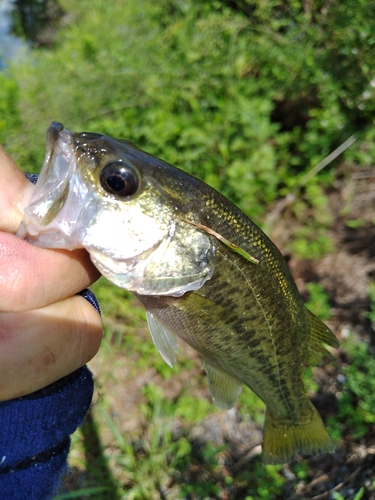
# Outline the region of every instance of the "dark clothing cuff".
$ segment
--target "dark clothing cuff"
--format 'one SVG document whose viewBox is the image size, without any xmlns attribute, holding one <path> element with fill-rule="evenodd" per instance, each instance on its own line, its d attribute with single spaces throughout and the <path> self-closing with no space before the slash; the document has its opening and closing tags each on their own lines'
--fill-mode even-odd
<svg viewBox="0 0 375 500">
<path fill-rule="evenodd" d="M 60 477 L 67 467 L 66 460 L 70 444 L 70 436 L 81 423 L 91 404 L 94 384 L 91 372 L 84 366 L 72 374 L 45 388 L 30 395 L 0 403 L 0 490 L 2 497 L 17 500 L 40 500 L 49 498 L 56 493 Z"/>
</svg>

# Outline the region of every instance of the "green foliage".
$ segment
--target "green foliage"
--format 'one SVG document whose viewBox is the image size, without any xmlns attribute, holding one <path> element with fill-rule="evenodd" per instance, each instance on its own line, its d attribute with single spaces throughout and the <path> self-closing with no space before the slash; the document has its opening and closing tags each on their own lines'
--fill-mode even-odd
<svg viewBox="0 0 375 500">
<path fill-rule="evenodd" d="M 304 461 L 300 461 L 295 464 L 290 468 L 299 480 L 306 480 L 308 477 L 308 464 Z"/>
<path fill-rule="evenodd" d="M 317 178 L 311 179 L 304 189 L 304 196 L 298 187 L 299 177 L 294 182 L 291 177 L 291 189 L 295 189 L 295 200 L 291 206 L 291 212 L 297 221 L 298 225 L 293 237 L 287 247 L 290 252 L 298 258 L 305 259 L 318 259 L 334 250 L 334 246 L 330 237 L 327 233 L 327 229 L 332 222 L 332 219 L 328 209 L 328 199 L 324 192 L 323 186 L 319 183 Z M 285 194 L 289 187 L 284 189 Z M 328 176 L 329 182 L 333 180 Z"/>
<path fill-rule="evenodd" d="M 349 428 L 354 439 L 358 439 L 364 437 L 370 428 L 375 422 L 375 416 L 373 410 L 375 406 L 375 359 L 368 345 L 363 342 L 356 342 L 351 339 L 343 346 L 347 352 L 349 359 L 349 364 L 343 370 L 345 377 L 345 381 L 343 385 L 343 389 L 337 401 L 338 407 L 337 417 L 340 422 Z M 339 426 L 332 421 L 330 422 L 338 434 Z"/>
<path fill-rule="evenodd" d="M 198 424 L 204 420 L 207 416 L 213 413 L 218 411 L 218 408 L 207 400 L 202 398 L 197 398 L 191 395 L 187 394 L 182 394 L 178 399 L 175 404 L 174 409 L 174 415 L 183 419 L 186 423 L 193 424 Z"/>
<path fill-rule="evenodd" d="M 126 477 L 125 483 L 122 487 L 122 498 L 132 500 L 150 498 L 157 498 L 156 496 L 169 482 L 171 477 L 179 467 L 184 467 L 191 451 L 191 446 L 185 438 L 181 437 L 177 441 L 173 437 L 168 409 L 164 404 L 162 391 L 153 385 L 145 387 L 145 394 L 147 403 L 141 406 L 141 412 L 143 416 L 143 434 L 137 440 L 133 441 L 122 435 L 117 425 L 106 412 L 102 410 L 102 414 L 112 432 L 119 452 L 115 457 L 116 465 L 124 470 Z"/>
<path fill-rule="evenodd" d="M 235 478 L 238 486 L 242 486 L 241 495 L 237 498 L 243 498 L 246 500 L 272 500 L 283 494 L 282 493 L 282 488 L 285 483 L 285 478 L 280 473 L 283 467 L 279 466 L 265 465 L 259 462 L 252 470 L 244 471 Z"/>
<path fill-rule="evenodd" d="M 19 91 L 17 83 L 8 75 L 0 71 L 0 143 L 7 147 L 9 143 L 9 137 L 16 132 L 21 123 L 19 116 L 19 111 L 18 107 L 19 103 Z"/>
<path fill-rule="evenodd" d="M 330 319 L 330 310 L 329 297 L 323 286 L 320 283 L 310 282 L 306 284 L 306 288 L 309 293 L 309 299 L 306 303 L 306 306 L 317 316 L 324 321 Z"/>
<path fill-rule="evenodd" d="M 354 132 L 368 135 L 372 124 L 372 98 L 371 47 L 374 42 L 374 21 L 370 13 L 374 8 L 370 0 L 362 0 L 362 8 L 355 8 L 352 0 L 322 9 L 319 3 L 290 2 L 265 0 L 229 2 L 187 0 L 182 3 L 169 0 L 151 3 L 146 1 L 116 2 L 63 0 L 60 7 L 70 15 L 56 35 L 53 50 L 33 49 L 28 60 L 12 67 L 13 80 L 20 86 L 19 111 L 21 122 L 17 127 L 17 135 L 13 134 L 14 125 L 8 124 L 10 151 L 25 168 L 39 170 L 43 158 L 43 131 L 51 120 L 60 120 L 70 129 L 97 131 L 132 140 L 149 151 L 200 177 L 237 203 L 246 212 L 258 219 L 264 211 L 264 206 L 292 188 L 296 181 Z M 318 248 L 308 252 L 314 255 L 328 250 L 323 234 L 316 239 Z M 303 242 L 307 235 L 298 234 L 296 252 L 305 253 Z M 354 159 L 359 147 L 353 146 L 350 156 Z M 325 212 L 314 206 L 314 217 Z M 349 71 L 352 78 L 341 77 Z"/>
<path fill-rule="evenodd" d="M 243 386 L 238 402 L 239 402 L 239 412 L 241 416 L 245 419 L 250 419 L 256 423 L 263 424 L 264 418 L 265 405 L 261 399 L 252 391 L 247 387 Z"/>
<path fill-rule="evenodd" d="M 369 345 L 362 342 L 357 344 L 347 345 L 347 351 L 351 361 L 350 365 L 345 368 L 344 372 L 347 378 L 347 387 L 357 399 L 357 414 L 361 416 L 364 423 L 375 423 L 375 416 L 373 410 L 375 406 L 375 381 L 373 376 L 375 373 L 375 360 L 373 355 L 370 351 Z"/>
<path fill-rule="evenodd" d="M 82 499 L 80 498 L 86 497 L 87 499 L 87 495 L 90 495 L 90 498 L 99 498 L 99 499 L 103 498 L 103 493 L 106 494 L 108 493 L 108 489 L 105 487 L 94 487 L 88 488 L 80 489 L 76 491 L 67 493 L 63 493 L 55 496 L 53 500 L 68 500 L 77 498 Z"/>
<path fill-rule="evenodd" d="M 354 229 L 356 229 L 364 226 L 366 222 L 364 220 L 358 219 L 350 219 L 352 220 L 347 220 L 345 223 L 347 227 Z"/>
<path fill-rule="evenodd" d="M 365 492 L 365 488 L 363 487 L 361 487 L 355 495 L 354 494 L 353 500 L 360 500 L 362 499 Z M 335 500 L 345 500 L 345 496 L 344 498 L 339 492 L 333 492 L 332 496 L 334 499 Z"/>
<path fill-rule="evenodd" d="M 294 238 L 289 246 L 289 250 L 298 258 L 303 259 L 318 259 L 327 254 L 333 251 L 333 245 L 332 241 L 326 232 L 325 228 L 317 229 L 314 225 L 313 221 L 306 221 L 306 226 L 297 229 L 294 233 Z"/>
</svg>

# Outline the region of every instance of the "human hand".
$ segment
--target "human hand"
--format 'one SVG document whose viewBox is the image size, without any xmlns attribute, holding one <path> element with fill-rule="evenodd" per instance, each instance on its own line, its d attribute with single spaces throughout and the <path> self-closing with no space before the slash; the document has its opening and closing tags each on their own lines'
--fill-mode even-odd
<svg viewBox="0 0 375 500">
<path fill-rule="evenodd" d="M 19 239 L 14 235 L 22 219 L 23 209 L 31 195 L 33 186 L 0 146 L 0 401 L 14 398 L 34 392 L 58 380 L 83 365 L 94 356 L 100 345 L 102 326 L 100 317 L 92 305 L 84 298 L 75 294 L 93 283 L 100 276 L 85 250 L 65 251 L 39 248 Z"/>
</svg>

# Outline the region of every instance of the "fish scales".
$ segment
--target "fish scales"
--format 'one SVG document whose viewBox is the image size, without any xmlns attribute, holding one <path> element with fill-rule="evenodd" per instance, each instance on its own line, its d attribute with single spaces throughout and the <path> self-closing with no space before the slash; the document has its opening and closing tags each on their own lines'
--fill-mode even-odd
<svg viewBox="0 0 375 500">
<path fill-rule="evenodd" d="M 224 248 L 217 251 L 217 268 L 221 269 L 221 258 L 228 273 L 215 272 L 211 280 L 207 281 L 199 291 L 189 293 L 179 298 L 167 297 L 138 296 L 146 308 L 156 314 L 207 360 L 250 387 L 278 416 L 288 416 L 291 410 L 298 417 L 298 408 L 305 406 L 305 401 L 300 369 L 295 372 L 296 376 L 293 380 L 290 373 L 292 363 L 302 364 L 301 360 L 296 356 L 298 339 L 293 339 L 284 333 L 290 329 L 288 315 L 285 321 L 279 321 L 271 314 L 269 318 L 265 311 L 267 294 L 262 302 L 257 295 L 261 296 L 263 287 L 253 287 L 250 279 L 243 285 L 243 276 L 246 269 L 240 257 L 231 256 L 229 263 L 226 253 L 231 251 Z M 288 383 L 295 388 L 296 396 L 291 398 Z"/>
<path fill-rule="evenodd" d="M 267 463 L 284 463 L 299 453 L 316 453 L 333 451 L 333 444 L 316 410 L 306 395 L 302 375 L 302 366 L 319 363 L 326 352 L 324 344 L 337 347 L 338 343 L 331 331 L 306 309 L 282 255 L 260 228 L 224 197 L 203 182 L 144 152 L 131 143 L 92 133 L 72 133 L 55 121 L 47 130 L 47 148 L 45 162 L 33 197 L 27 209 L 18 234 L 39 246 L 71 249 L 85 246 L 100 271 L 114 283 L 135 293 L 145 306 L 151 334 L 158 349 L 168 364 L 173 365 L 176 359 L 177 337 L 182 338 L 201 354 L 213 400 L 219 407 L 230 408 L 235 403 L 243 383 L 255 392 L 266 404 L 262 459 Z"/>
</svg>

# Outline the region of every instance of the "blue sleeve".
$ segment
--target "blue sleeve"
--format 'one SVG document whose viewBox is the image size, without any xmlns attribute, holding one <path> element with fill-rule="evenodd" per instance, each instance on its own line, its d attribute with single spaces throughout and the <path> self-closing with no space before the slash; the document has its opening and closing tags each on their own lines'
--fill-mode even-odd
<svg viewBox="0 0 375 500">
<path fill-rule="evenodd" d="M 20 500 L 46 500 L 56 494 L 62 474 L 67 471 L 67 457 L 70 445 L 70 436 L 81 423 L 91 404 L 94 384 L 91 372 L 84 366 L 72 374 L 49 386 L 30 395 L 0 403 L 0 497 L 5 499 Z"/>
</svg>

